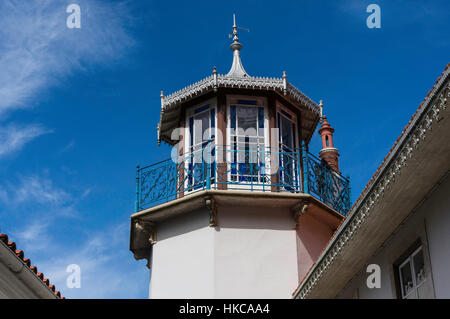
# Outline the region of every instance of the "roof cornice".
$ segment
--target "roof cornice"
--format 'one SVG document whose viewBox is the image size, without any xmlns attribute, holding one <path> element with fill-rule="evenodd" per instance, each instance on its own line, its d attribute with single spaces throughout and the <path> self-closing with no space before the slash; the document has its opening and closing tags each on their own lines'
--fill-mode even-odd
<svg viewBox="0 0 450 319">
<path fill-rule="evenodd" d="M 236 77 L 225 75 L 220 75 L 216 73 L 214 68 L 214 74 L 167 96 L 161 95 L 161 106 L 160 121 L 157 128 L 158 142 L 161 143 L 161 130 L 164 130 L 162 120 L 165 114 L 168 114 L 174 111 L 184 103 L 199 96 L 213 91 L 217 91 L 220 88 L 249 89 L 252 90 L 262 90 L 273 91 L 290 98 L 292 102 L 300 104 L 319 117 L 320 115 L 320 106 L 294 86 L 286 80 L 285 72 L 283 78 L 261 77 Z"/>
<path fill-rule="evenodd" d="M 287 81 L 282 78 L 260 77 L 232 77 L 225 75 L 212 75 L 204 79 L 164 97 L 162 105 L 162 110 L 170 109 L 178 104 L 186 101 L 199 95 L 218 88 L 235 88 L 244 89 L 267 90 L 274 90 L 290 96 L 297 102 L 300 102 L 308 107 L 312 111 L 320 115 L 320 108 L 318 104 L 314 102 L 297 88 Z"/>
</svg>

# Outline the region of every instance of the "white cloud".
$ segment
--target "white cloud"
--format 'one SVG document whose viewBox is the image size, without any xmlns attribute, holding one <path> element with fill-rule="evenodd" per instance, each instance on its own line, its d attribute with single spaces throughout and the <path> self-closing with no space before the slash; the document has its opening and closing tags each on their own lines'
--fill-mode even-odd
<svg viewBox="0 0 450 319">
<path fill-rule="evenodd" d="M 129 223 L 125 222 L 107 225 L 91 230 L 87 228 L 82 232 L 78 233 L 70 242 L 61 241 L 55 224 L 56 220 L 51 220 L 50 216 L 45 216 L 15 228 L 10 232 L 10 236 L 17 244 L 19 249 L 23 250 L 26 257 L 31 259 L 32 264 L 36 266 L 66 298 L 144 298 L 148 296 L 149 270 L 145 267 L 146 261 L 136 262 L 128 248 L 128 239 Z M 81 288 L 67 288 L 66 281 L 69 275 L 66 271 L 67 266 L 73 264 L 80 266 L 81 272 Z"/>
<path fill-rule="evenodd" d="M 87 196 L 86 190 L 77 192 L 73 194 L 70 190 L 66 190 L 55 185 L 49 178 L 36 175 L 30 175 L 28 176 L 18 176 L 15 180 L 3 181 L 0 185 L 0 214 L 12 214 L 14 215 L 26 213 L 30 220 L 37 218 L 49 225 L 59 218 L 81 219 L 82 215 L 77 207 L 80 200 Z"/>
<path fill-rule="evenodd" d="M 36 107 L 49 89 L 65 81 L 75 72 L 85 72 L 99 66 L 108 66 L 125 56 L 134 43 L 128 28 L 132 20 L 129 11 L 130 1 L 88 0 L 76 0 L 81 7 L 82 29 L 67 29 L 66 24 L 66 8 L 73 0 L 0 0 L 0 122 L 15 110 Z M 113 297 L 134 297 L 145 296 L 147 288 L 143 282 L 148 276 L 148 271 L 143 264 L 138 275 L 135 269 L 135 263 L 128 249 L 128 224 L 100 227 L 90 232 L 88 225 L 82 227 L 83 234 L 77 232 L 68 240 L 63 238 L 60 226 L 68 227 L 61 218 L 69 217 L 78 223 L 83 218 L 76 208 L 81 200 L 90 195 L 90 188 L 73 191 L 73 184 L 63 189 L 46 177 L 31 175 L 8 181 L 0 181 L 0 217 L 4 221 L 6 216 L 22 215 L 15 219 L 21 221 L 8 229 L 18 245 L 39 269 L 68 297 L 92 298 Z M 49 131 L 38 125 L 19 126 L 11 124 L 0 125 L 0 158 L 23 148 L 28 142 Z M 73 263 L 80 264 L 82 271 L 82 286 L 81 290 L 65 288 L 66 266 Z M 61 152 L 70 150 L 75 143 L 69 143 Z"/>
<path fill-rule="evenodd" d="M 12 233 L 15 241 L 20 242 L 20 249 L 30 253 L 37 251 L 41 251 L 47 248 L 50 241 L 51 240 L 48 231 L 49 223 L 40 219 L 34 220 L 29 224 L 24 227 L 17 229 Z"/>
<path fill-rule="evenodd" d="M 19 218 L 20 222 L 15 225 L 8 227 L 10 236 L 24 252 L 27 258 L 31 258 L 32 264 L 37 266 L 66 298 L 138 298 L 147 296 L 148 288 L 149 272 L 143 260 L 139 264 L 134 260 L 128 246 L 129 225 L 127 217 L 124 222 L 93 227 L 87 224 L 82 227 L 73 227 L 73 234 L 66 238 L 61 237 L 68 227 L 68 223 L 62 220 L 68 211 L 77 217 L 76 208 L 79 199 L 90 195 L 91 190 L 89 188 L 77 194 L 62 189 L 46 177 L 34 175 L 19 178 L 15 183 L 9 182 L 0 186 L 0 219 L 18 210 L 27 212 L 26 219 Z M 69 274 L 65 270 L 69 264 L 78 264 L 81 268 L 81 289 L 69 289 L 66 285 L 66 280 Z M 86 222 L 82 218 L 72 219 L 69 222 Z"/>
<path fill-rule="evenodd" d="M 23 239 L 27 241 L 33 241 L 39 238 L 40 240 L 42 237 L 42 235 L 44 235 L 46 230 L 48 226 L 48 224 L 44 223 L 41 221 L 36 221 L 30 224 L 18 234 L 18 238 Z"/>
<path fill-rule="evenodd" d="M 20 126 L 14 125 L 9 125 L 5 127 L 0 127 L 0 158 L 20 150 L 29 142 L 38 137 L 45 134 L 50 132 L 41 126 L 37 125 Z"/>
<path fill-rule="evenodd" d="M 127 25 L 131 19 L 127 11 L 127 3 L 93 0 L 77 0 L 81 8 L 82 29 L 68 29 L 66 25 L 67 14 L 66 7 L 71 1 L 37 0 L 1 0 L 0 5 L 0 19 L 1 23 L 0 36 L 0 114 L 19 108 L 27 108 L 32 106 L 36 96 L 65 78 L 77 70 L 86 70 L 89 66 L 99 64 L 103 65 L 122 57 L 133 44 L 133 39 L 128 35 Z"/>
<path fill-rule="evenodd" d="M 13 199 L 15 203 L 31 202 L 33 203 L 57 205 L 60 206 L 71 201 L 71 196 L 65 191 L 58 188 L 54 186 L 50 179 L 42 178 L 36 176 L 21 177 L 21 183 L 19 187 L 15 187 L 13 191 Z"/>
<path fill-rule="evenodd" d="M 39 264 L 38 266 L 65 297 L 70 298 L 134 298 L 146 296 L 148 289 L 149 270 L 145 266 L 145 262 L 138 268 L 128 249 L 128 223 L 123 223 L 110 226 L 85 236 L 79 236 L 77 246 L 73 249 L 58 247 L 57 243 L 53 242 L 53 253 L 44 260 L 36 260 Z M 66 269 L 69 264 L 78 264 L 81 269 L 81 289 L 69 289 L 66 285 L 66 280 L 68 276 Z"/>
</svg>

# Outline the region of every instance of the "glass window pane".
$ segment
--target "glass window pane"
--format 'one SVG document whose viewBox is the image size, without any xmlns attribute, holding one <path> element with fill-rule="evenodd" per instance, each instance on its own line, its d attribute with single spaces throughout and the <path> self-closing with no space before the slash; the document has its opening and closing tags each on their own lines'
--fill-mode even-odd
<svg viewBox="0 0 450 319">
<path fill-rule="evenodd" d="M 292 124 L 292 128 L 293 140 L 293 147 L 295 150 L 296 146 L 296 125 L 294 124 Z"/>
<path fill-rule="evenodd" d="M 190 117 L 189 120 L 189 127 L 190 141 L 190 145 L 192 148 L 193 144 L 193 136 L 194 138 L 193 129 L 193 117 Z"/>
<path fill-rule="evenodd" d="M 236 106 L 232 105 L 231 104 L 230 111 L 230 127 L 232 130 L 231 134 L 235 134 L 236 126 Z"/>
<path fill-rule="evenodd" d="M 277 113 L 277 122 L 279 130 L 281 128 L 280 117 L 281 117 L 279 113 Z M 279 142 L 281 142 L 281 134 L 279 134 L 278 139 L 279 137 Z"/>
<path fill-rule="evenodd" d="M 209 105 L 205 105 L 201 107 L 196 109 L 195 112 L 195 114 L 200 113 L 209 109 Z"/>
<path fill-rule="evenodd" d="M 255 100 L 238 100 L 238 102 L 237 100 L 238 104 L 247 105 L 257 105 L 257 101 Z"/>
<path fill-rule="evenodd" d="M 432 299 L 434 298 L 434 294 L 431 286 L 424 283 L 425 284 L 421 284 L 417 289 L 417 298 L 420 299 Z"/>
<path fill-rule="evenodd" d="M 246 135 L 251 135 L 256 136 L 257 120 L 257 108 L 253 107 L 246 107 L 242 106 L 238 108 L 238 129 L 243 131 Z"/>
<path fill-rule="evenodd" d="M 281 130 L 280 130 L 282 145 L 283 143 L 285 147 L 286 145 L 288 149 L 284 149 L 283 151 L 292 151 L 293 147 L 293 135 L 292 137 L 293 130 L 292 126 L 293 126 L 292 122 L 285 118 L 286 117 L 281 116 Z"/>
<path fill-rule="evenodd" d="M 264 109 L 263 107 L 259 107 L 258 110 L 258 136 L 264 136 Z"/>
<path fill-rule="evenodd" d="M 194 125 L 194 141 L 195 145 L 201 144 L 204 140 L 205 141 L 209 140 L 209 136 L 208 136 L 204 133 L 209 129 L 210 123 L 209 112 L 205 112 L 198 114 L 195 116 Z"/>
<path fill-rule="evenodd" d="M 407 263 L 400 267 L 400 272 L 402 287 L 403 295 L 404 297 L 410 293 L 414 288 L 413 277 L 412 278 L 411 265 L 409 260 Z"/>
<path fill-rule="evenodd" d="M 424 259 L 422 249 L 421 249 L 413 256 L 413 260 L 415 275 L 417 285 L 424 281 L 425 279 Z"/>
<path fill-rule="evenodd" d="M 409 294 L 406 298 L 407 299 L 417 299 L 416 294 L 417 293 L 413 292 Z"/>
<path fill-rule="evenodd" d="M 211 109 L 211 127 L 213 130 L 211 133 L 212 136 L 211 137 L 213 140 L 215 137 L 215 131 L 214 133 L 215 125 L 215 109 Z"/>
</svg>

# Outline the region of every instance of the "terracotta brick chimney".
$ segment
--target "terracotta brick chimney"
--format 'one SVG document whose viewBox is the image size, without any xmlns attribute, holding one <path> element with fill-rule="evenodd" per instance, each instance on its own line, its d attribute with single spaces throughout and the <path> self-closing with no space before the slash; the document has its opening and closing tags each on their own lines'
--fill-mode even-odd
<svg viewBox="0 0 450 319">
<path fill-rule="evenodd" d="M 322 123 L 321 127 L 318 132 L 322 138 L 322 149 L 319 153 L 319 157 L 329 165 L 330 167 L 339 172 L 339 154 L 338 149 L 335 148 L 333 144 L 333 136 L 334 130 L 328 122 L 326 116 L 323 116 Z"/>
</svg>

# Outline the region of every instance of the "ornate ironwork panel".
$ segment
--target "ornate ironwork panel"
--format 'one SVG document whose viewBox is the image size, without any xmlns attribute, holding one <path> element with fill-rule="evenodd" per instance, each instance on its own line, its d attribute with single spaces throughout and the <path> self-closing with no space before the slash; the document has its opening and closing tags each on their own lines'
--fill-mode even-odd
<svg viewBox="0 0 450 319">
<path fill-rule="evenodd" d="M 308 182 L 304 183 L 307 185 L 305 192 L 309 193 L 334 209 L 345 216 L 350 209 L 351 202 L 350 195 L 350 180 L 342 176 L 339 172 L 335 171 L 326 163 L 315 157 L 315 156 L 307 152 L 307 156 L 304 157 L 305 178 Z"/>
<path fill-rule="evenodd" d="M 243 149 L 238 149 L 228 146 L 219 146 L 209 143 L 205 148 L 179 157 L 174 161 L 170 159 L 137 170 L 137 185 L 136 212 L 204 189 L 217 189 L 219 185 L 226 184 L 228 189 L 235 189 L 255 191 L 267 191 L 299 193 L 309 193 L 344 215 L 350 210 L 350 191 L 349 180 L 309 153 L 298 149 L 292 152 L 275 150 L 269 148 Z"/>
</svg>

